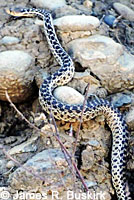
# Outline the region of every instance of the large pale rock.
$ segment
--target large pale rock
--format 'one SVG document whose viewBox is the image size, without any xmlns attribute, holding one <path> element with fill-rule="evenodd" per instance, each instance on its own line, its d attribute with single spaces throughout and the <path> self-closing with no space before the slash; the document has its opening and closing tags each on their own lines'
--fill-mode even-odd
<svg viewBox="0 0 134 200">
<path fill-rule="evenodd" d="M 80 63 L 83 68 L 89 68 L 93 74 L 99 78 L 103 87 L 107 89 L 110 93 L 118 92 L 123 90 L 126 89 L 130 89 L 134 88 L 134 56 L 129 54 L 128 53 L 124 51 L 122 46 L 111 39 L 105 36 L 97 35 L 96 35 L 86 38 L 78 39 L 71 41 L 68 45 L 68 50 L 73 58 L 76 62 Z"/>
<path fill-rule="evenodd" d="M 127 6 L 117 2 L 115 3 L 113 3 L 113 8 L 124 18 L 128 20 L 133 21 L 134 19 L 134 11 L 132 9 Z"/>
<path fill-rule="evenodd" d="M 25 100 L 31 95 L 33 88 L 32 90 L 32 85 L 34 77 L 34 63 L 33 59 L 29 54 L 22 51 L 16 50 L 8 50 L 10 51 L 5 51 L 0 53 L 0 100 L 7 101 L 7 97 L 6 99 L 5 92 L 7 91 L 13 102 L 20 102 Z"/>
<path fill-rule="evenodd" d="M 79 92 L 72 88 L 67 86 L 63 86 L 56 88 L 54 91 L 54 96 L 59 100 L 65 103 L 70 104 L 83 104 L 84 98 L 84 96 L 79 93 Z"/>
<path fill-rule="evenodd" d="M 69 16 L 66 16 L 58 18 L 54 20 L 53 21 L 54 26 L 57 27 L 57 31 L 58 37 L 62 39 L 64 42 L 62 45 L 66 44 L 71 41 L 75 39 L 80 38 L 88 37 L 97 33 L 98 32 L 97 28 L 99 25 L 99 21 L 96 17 L 90 16 L 73 15 Z M 42 26 L 44 26 L 44 24 L 42 20 L 36 19 L 35 22 L 35 24 Z"/>
<path fill-rule="evenodd" d="M 59 186 L 64 187 L 60 177 L 60 176 L 62 172 L 62 180 L 65 182 L 70 180 L 70 182 L 71 182 L 68 169 L 67 164 L 65 160 L 64 155 L 61 150 L 55 149 L 49 149 L 41 152 L 37 154 L 26 162 L 23 166 L 24 167 L 20 167 L 11 174 L 9 178 L 9 182 L 12 188 L 22 190 L 29 190 L 40 191 L 44 190 L 51 189 L 51 187 L 57 191 Z M 29 171 L 25 169 L 31 170 L 35 175 L 34 177 Z"/>
<path fill-rule="evenodd" d="M 71 15 L 69 16 L 64 16 L 55 20 L 54 21 L 54 25 L 58 27 L 58 29 L 62 30 L 63 31 L 90 31 L 95 29 L 99 26 L 100 22 L 99 22 L 98 18 L 92 16 L 78 15 Z"/>
<path fill-rule="evenodd" d="M 97 30 L 97 28 L 100 24 L 98 18 L 92 16 L 78 15 L 66 15 L 68 16 L 63 16 L 53 20 L 53 23 L 56 28 L 57 26 L 57 32 L 59 37 L 63 39 L 61 40 L 64 41 L 64 45 L 65 44 L 77 38 L 81 38 L 90 36 L 91 35 L 96 34 Z M 38 25 L 44 26 L 44 24 L 42 20 L 36 19 L 35 22 Z"/>
<path fill-rule="evenodd" d="M 110 96 L 111 102 L 115 107 L 122 107 L 126 105 L 128 106 L 129 105 L 132 103 L 131 95 L 126 93 L 117 93 L 115 94 Z"/>
<path fill-rule="evenodd" d="M 123 54 L 123 47 L 119 44 L 113 41 L 112 39 L 105 36 L 98 35 L 94 35 L 87 38 L 82 38 L 71 41 L 68 45 L 69 52 L 72 52 L 72 56 L 74 57 L 75 61 L 79 62 L 82 66 L 82 67 L 86 68 L 91 66 L 92 68 L 93 66 L 96 67 L 96 65 L 98 70 L 99 66 L 101 67 L 101 64 L 104 63 L 108 62 L 109 63 L 114 64 L 119 57 L 120 56 Z M 104 71 L 108 69 L 103 69 Z"/>
<path fill-rule="evenodd" d="M 43 0 L 31 0 L 31 4 L 37 7 L 43 8 L 47 9 L 46 8 L 51 10 L 52 9 L 57 9 L 57 8 L 65 6 L 66 4 L 65 0 L 55 0 L 57 1 L 53 0 L 47 0 L 49 1 Z"/>
</svg>

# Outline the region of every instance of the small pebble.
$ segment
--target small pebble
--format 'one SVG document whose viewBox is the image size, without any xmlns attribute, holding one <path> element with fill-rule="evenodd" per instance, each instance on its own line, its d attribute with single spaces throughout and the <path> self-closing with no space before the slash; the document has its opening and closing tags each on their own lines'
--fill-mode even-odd
<svg viewBox="0 0 134 200">
<path fill-rule="evenodd" d="M 115 26 L 115 23 L 114 23 L 116 19 L 113 15 L 106 15 L 104 18 L 104 22 L 112 28 Z"/>
<path fill-rule="evenodd" d="M 91 7 L 92 9 L 93 3 L 91 1 L 87 0 L 85 0 L 83 3 L 83 4 L 85 7 L 90 9 Z"/>
<path fill-rule="evenodd" d="M 89 140 L 88 144 L 92 146 L 97 147 L 99 146 L 99 142 L 96 140 Z"/>
<path fill-rule="evenodd" d="M 11 159 L 8 163 L 7 161 L 6 167 L 9 169 L 13 168 L 15 165 L 15 164 Z"/>
<path fill-rule="evenodd" d="M 97 183 L 93 181 L 88 181 L 86 180 L 85 182 L 88 188 L 89 188 L 93 187 L 97 185 Z"/>
<path fill-rule="evenodd" d="M 130 96 L 126 94 L 122 94 L 122 92 L 120 95 L 120 93 L 116 95 L 112 98 L 112 102 L 115 107 L 120 107 L 124 105 L 131 104 L 131 97 Z"/>
<path fill-rule="evenodd" d="M 108 94 L 107 90 L 105 88 L 101 87 L 100 87 L 96 90 L 96 95 L 100 98 L 106 98 L 106 97 Z"/>
<path fill-rule="evenodd" d="M 0 40 L 0 44 L 6 45 L 10 45 L 17 44 L 21 41 L 16 37 L 10 36 L 6 36 L 4 37 Z"/>
</svg>

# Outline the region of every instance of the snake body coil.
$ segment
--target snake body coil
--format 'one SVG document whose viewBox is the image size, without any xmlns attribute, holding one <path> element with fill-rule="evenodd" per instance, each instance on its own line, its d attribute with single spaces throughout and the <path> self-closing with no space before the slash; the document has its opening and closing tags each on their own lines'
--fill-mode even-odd
<svg viewBox="0 0 134 200">
<path fill-rule="evenodd" d="M 14 16 L 34 16 L 36 15 L 40 17 L 44 20 L 44 26 L 45 34 L 47 38 L 50 48 L 53 54 L 61 66 L 59 70 L 50 76 L 46 79 L 44 81 L 40 88 L 39 95 L 39 99 L 42 106 L 45 111 L 49 113 L 51 110 L 55 118 L 60 119 L 67 121 L 73 122 L 79 120 L 81 116 L 81 112 L 83 108 L 83 105 L 71 105 L 63 103 L 57 100 L 53 95 L 53 90 L 58 86 L 63 85 L 67 83 L 73 78 L 74 72 L 74 65 L 70 57 L 60 44 L 58 40 L 53 26 L 51 14 L 45 10 L 32 8 L 17 8 L 13 9 L 7 9 L 7 13 Z M 102 99 L 96 99 L 86 104 L 84 108 L 83 116 L 83 120 L 87 121 L 93 118 L 98 115 L 103 114 L 105 117 L 108 124 L 111 129 L 113 137 L 112 152 L 111 167 L 112 165 L 112 178 L 113 184 L 117 194 L 118 200 L 130 200 L 131 198 L 128 194 L 127 190 L 126 171 L 125 173 L 126 167 L 126 163 L 128 140 L 128 135 L 127 126 L 125 121 L 123 117 L 120 113 L 117 108 L 116 108 L 107 101 Z"/>
</svg>

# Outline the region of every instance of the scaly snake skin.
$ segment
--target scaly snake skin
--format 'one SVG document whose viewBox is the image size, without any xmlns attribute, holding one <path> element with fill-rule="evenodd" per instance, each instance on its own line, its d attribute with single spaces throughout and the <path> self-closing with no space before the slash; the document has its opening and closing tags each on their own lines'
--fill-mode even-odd
<svg viewBox="0 0 134 200">
<path fill-rule="evenodd" d="M 74 65 L 72 60 L 65 50 L 61 46 L 57 38 L 53 24 L 51 14 L 47 11 L 42 9 L 28 8 L 16 8 L 14 9 L 7 9 L 6 12 L 13 16 L 31 16 L 29 17 L 37 16 L 41 17 L 44 21 L 44 28 L 47 39 L 51 50 L 61 67 L 59 70 L 44 80 L 44 81 L 40 88 L 39 93 L 39 97 L 40 103 L 44 110 L 48 113 L 52 112 L 55 118 L 64 120 L 65 121 L 73 122 L 79 120 L 80 120 L 82 111 L 83 105 L 71 105 L 63 103 L 57 100 L 53 95 L 53 90 L 58 86 L 63 85 L 67 83 L 73 78 L 74 72 Z M 126 170 L 127 147 L 128 145 L 128 135 L 127 126 L 125 121 L 123 117 L 120 113 L 117 108 L 114 107 L 111 103 L 106 100 L 100 99 L 96 99 L 90 102 L 87 102 L 84 108 L 83 121 L 87 121 L 97 116 L 98 115 L 103 114 L 105 117 L 108 124 L 111 129 L 113 137 L 112 152 L 111 167 L 112 165 L 112 181 L 117 194 L 118 200 L 130 200 L 129 192 L 127 191 Z"/>
</svg>

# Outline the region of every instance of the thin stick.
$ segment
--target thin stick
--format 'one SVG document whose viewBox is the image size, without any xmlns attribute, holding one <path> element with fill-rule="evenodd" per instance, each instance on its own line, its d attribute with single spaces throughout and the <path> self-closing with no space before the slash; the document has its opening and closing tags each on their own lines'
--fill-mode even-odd
<svg viewBox="0 0 134 200">
<path fill-rule="evenodd" d="M 69 168 L 71 173 L 73 173 L 74 176 L 74 174 L 72 170 L 72 156 L 70 160 L 70 156 L 69 158 L 66 153 L 60 144 L 61 148 L 61 149 L 63 153 L 67 163 L 68 163 Z M 59 140 L 62 141 L 60 139 L 60 135 L 57 128 L 56 122 L 52 113 L 52 110 L 50 116 L 51 117 L 53 125 L 54 125 L 55 129 L 55 133 Z"/>
<path fill-rule="evenodd" d="M 11 105 L 22 118 L 22 119 L 26 121 L 30 127 L 42 133 L 43 133 L 40 129 L 33 124 L 28 121 L 30 120 L 27 120 L 27 119 L 17 108 L 13 103 L 10 98 L 7 91 L 4 93 L 6 93 L 6 97 L 9 102 Z"/>
<path fill-rule="evenodd" d="M 71 155 L 70 154 L 61 141 L 60 139 L 59 141 L 59 136 L 56 136 L 59 135 L 57 128 L 56 128 L 55 127 L 56 134 L 58 135 L 55 135 L 55 136 L 61 147 L 65 152 L 70 159 L 75 169 L 78 174 L 80 179 L 86 190 L 87 192 L 88 190 L 88 188 L 81 174 L 76 165 L 76 164 L 72 159 Z M 55 121 L 54 117 L 52 115 L 52 120 L 54 124 L 54 126 L 56 126 L 57 127 Z"/>
<path fill-rule="evenodd" d="M 76 134 L 76 138 L 74 146 L 73 154 L 75 154 L 77 145 L 77 143 L 80 131 L 83 120 L 83 115 L 86 102 L 88 96 L 89 86 L 90 85 L 88 82 L 87 89 L 85 94 L 84 103 L 83 101 L 83 106 L 80 119 L 79 126 Z"/>
</svg>

